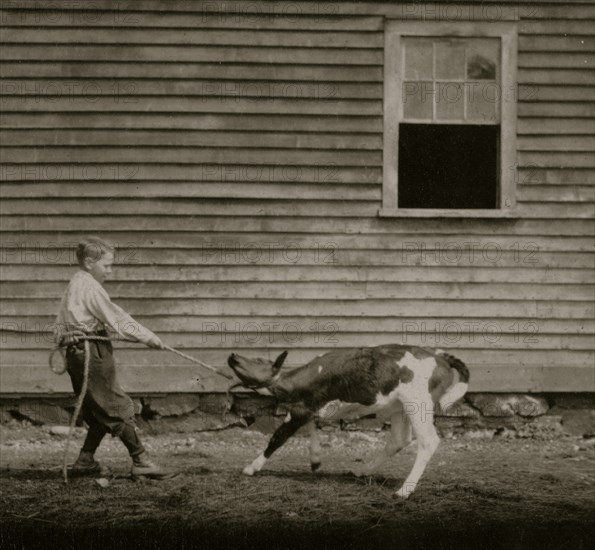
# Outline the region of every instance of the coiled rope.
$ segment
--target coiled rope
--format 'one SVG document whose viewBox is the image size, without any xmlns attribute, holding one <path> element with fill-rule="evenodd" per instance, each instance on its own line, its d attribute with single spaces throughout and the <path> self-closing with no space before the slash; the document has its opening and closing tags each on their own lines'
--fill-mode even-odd
<svg viewBox="0 0 595 550">
<path fill-rule="evenodd" d="M 106 339 L 108 338 L 94 337 L 85 337 L 83 341 L 84 347 L 84 360 L 83 383 L 75 405 L 75 410 L 71 419 L 63 453 L 62 473 L 64 482 L 66 485 L 68 483 L 67 460 L 69 447 L 76 422 L 81 410 L 83 402 L 87 392 L 88 378 L 90 359 L 90 354 L 89 341 L 91 338 L 96 339 Z M 50 368 L 52 368 L 52 359 L 55 349 L 50 356 Z M 66 366 L 61 372 L 62 375 L 66 370 Z M 66 365 L 66 360 L 63 362 Z"/>
</svg>

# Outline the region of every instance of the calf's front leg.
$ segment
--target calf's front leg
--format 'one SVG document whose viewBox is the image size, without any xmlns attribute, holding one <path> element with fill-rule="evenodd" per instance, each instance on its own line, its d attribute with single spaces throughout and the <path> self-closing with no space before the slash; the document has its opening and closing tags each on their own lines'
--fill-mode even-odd
<svg viewBox="0 0 595 550">
<path fill-rule="evenodd" d="M 265 451 L 261 454 L 249 465 L 242 470 L 245 475 L 253 475 L 255 472 L 260 471 L 266 462 L 275 451 L 279 448 L 302 426 L 311 420 L 311 415 L 306 415 L 292 416 L 291 413 L 289 419 L 280 426 L 273 434 Z"/>
</svg>

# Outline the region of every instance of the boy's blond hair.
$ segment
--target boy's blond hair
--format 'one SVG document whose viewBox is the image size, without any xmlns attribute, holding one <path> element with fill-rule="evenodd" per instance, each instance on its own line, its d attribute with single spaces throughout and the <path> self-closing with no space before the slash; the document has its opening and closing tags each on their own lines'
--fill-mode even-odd
<svg viewBox="0 0 595 550">
<path fill-rule="evenodd" d="M 102 256 L 108 253 L 114 253 L 114 246 L 100 237 L 90 236 L 81 240 L 78 244 L 76 254 L 79 266 L 84 268 L 84 262 L 87 258 L 91 258 L 93 262 L 100 260 Z"/>
</svg>

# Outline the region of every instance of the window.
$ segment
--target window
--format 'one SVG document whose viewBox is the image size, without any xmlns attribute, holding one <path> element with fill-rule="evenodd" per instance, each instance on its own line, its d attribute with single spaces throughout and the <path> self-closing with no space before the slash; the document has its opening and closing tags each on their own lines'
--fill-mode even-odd
<svg viewBox="0 0 595 550">
<path fill-rule="evenodd" d="M 438 23 L 389 21 L 385 30 L 385 62 L 383 207 L 380 214 L 386 216 L 506 217 L 511 215 L 515 202 L 516 114 L 516 28 L 514 23 Z"/>
</svg>

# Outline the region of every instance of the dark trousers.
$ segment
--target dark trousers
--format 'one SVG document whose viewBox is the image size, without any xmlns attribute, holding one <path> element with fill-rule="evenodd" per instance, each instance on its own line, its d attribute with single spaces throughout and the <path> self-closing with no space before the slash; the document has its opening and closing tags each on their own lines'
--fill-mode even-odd
<svg viewBox="0 0 595 550">
<path fill-rule="evenodd" d="M 137 456 L 143 453 L 145 450 L 138 436 L 135 426 L 127 423 L 126 422 L 118 436 L 127 449 L 131 457 Z M 91 421 L 88 431 L 81 451 L 94 454 L 104 437 L 109 431 L 106 426 L 96 421 Z"/>
<path fill-rule="evenodd" d="M 138 456 L 145 451 L 136 431 L 133 402 L 123 390 L 118 382 L 111 343 L 107 341 L 89 341 L 89 367 L 87 391 L 82 406 L 82 415 L 89 428 L 82 450 L 84 452 L 94 453 L 107 433 L 119 437 L 132 457 Z M 68 348 L 66 355 L 68 370 L 75 393 L 79 395 L 82 388 L 84 376 L 84 345 L 82 342 Z M 97 336 L 106 336 L 106 333 L 96 333 Z"/>
</svg>

